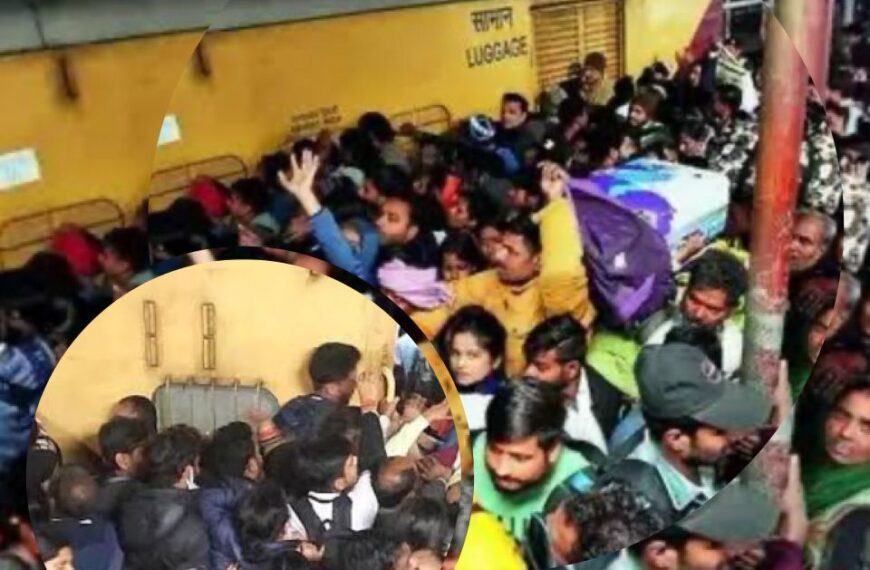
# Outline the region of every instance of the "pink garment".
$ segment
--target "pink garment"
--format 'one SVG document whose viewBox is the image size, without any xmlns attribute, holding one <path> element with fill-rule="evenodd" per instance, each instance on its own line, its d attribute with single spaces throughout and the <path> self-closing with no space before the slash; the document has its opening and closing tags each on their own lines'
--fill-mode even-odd
<svg viewBox="0 0 870 570">
<path fill-rule="evenodd" d="M 393 260 L 381 266 L 378 270 L 378 280 L 382 288 L 390 290 L 416 308 L 427 310 L 446 304 L 450 298 L 446 285 L 438 279 L 438 271 L 436 267 L 423 269 L 410 266 L 399 260 Z"/>
</svg>

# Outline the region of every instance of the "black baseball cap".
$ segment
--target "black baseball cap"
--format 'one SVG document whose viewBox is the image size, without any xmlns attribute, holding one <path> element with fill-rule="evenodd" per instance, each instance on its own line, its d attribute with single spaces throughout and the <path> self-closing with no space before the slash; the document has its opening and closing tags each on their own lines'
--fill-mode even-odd
<svg viewBox="0 0 870 570">
<path fill-rule="evenodd" d="M 642 410 L 650 417 L 661 420 L 691 418 L 703 424 L 727 431 L 735 431 L 755 429 L 764 426 L 770 416 L 771 404 L 766 395 L 759 389 L 729 381 L 713 362 L 698 348 L 683 343 L 670 343 L 665 345 L 644 347 L 639 356 L 635 368 Z"/>
</svg>

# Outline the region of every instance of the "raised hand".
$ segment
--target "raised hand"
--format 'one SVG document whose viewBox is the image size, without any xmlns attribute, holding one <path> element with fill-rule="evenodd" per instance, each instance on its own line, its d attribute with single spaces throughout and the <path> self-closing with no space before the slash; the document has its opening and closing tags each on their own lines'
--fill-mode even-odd
<svg viewBox="0 0 870 570">
<path fill-rule="evenodd" d="M 431 407 L 424 412 L 423 415 L 431 425 L 433 423 L 452 419 L 448 401 L 445 398 L 445 400 Z"/>
<path fill-rule="evenodd" d="M 295 196 L 309 216 L 313 216 L 321 210 L 321 204 L 314 191 L 314 181 L 320 166 L 320 158 L 308 149 L 302 152 L 301 162 L 296 158 L 295 153 L 291 153 L 290 157 L 292 169 L 291 175 L 288 179 L 287 173 L 279 170 L 278 175 L 279 182 L 285 190 Z"/>
<path fill-rule="evenodd" d="M 250 227 L 240 224 L 237 226 L 238 236 L 238 242 L 240 246 L 247 247 L 262 247 L 264 243 L 263 239 L 254 231 Z"/>
<path fill-rule="evenodd" d="M 377 412 L 381 403 L 386 397 L 386 386 L 382 375 L 373 375 L 366 373 L 360 375 L 358 386 L 358 391 L 360 399 L 360 407 L 363 412 Z"/>
<path fill-rule="evenodd" d="M 801 474 L 800 458 L 796 455 L 792 455 L 789 468 L 788 480 L 779 503 L 783 513 L 780 529 L 780 537 L 802 545 L 807 539 L 809 528 L 809 523 L 806 508 L 805 498 Z"/>
<path fill-rule="evenodd" d="M 559 165 L 551 162 L 545 162 L 540 165 L 541 173 L 541 188 L 546 197 L 548 202 L 558 199 L 566 195 L 567 191 L 569 176 Z"/>
<path fill-rule="evenodd" d="M 419 473 L 422 478 L 427 481 L 433 481 L 440 480 L 445 482 L 448 481 L 454 470 L 442 464 L 434 457 L 430 456 L 426 456 L 417 461 L 416 466 Z"/>
<path fill-rule="evenodd" d="M 772 392 L 772 409 L 773 414 L 772 421 L 773 425 L 781 425 L 790 416 L 793 406 L 793 401 L 787 361 L 783 360 L 780 364 L 780 371 L 777 383 Z"/>
<path fill-rule="evenodd" d="M 319 546 L 310 542 L 302 542 L 297 546 L 297 551 L 306 559 L 311 562 L 320 562 L 323 558 L 324 550 L 324 546 Z"/>
<path fill-rule="evenodd" d="M 304 150 L 302 154 L 301 161 L 297 160 L 295 153 L 291 153 L 290 158 L 292 170 L 290 179 L 285 172 L 279 172 L 279 180 L 284 188 L 294 194 L 304 193 L 312 190 L 315 177 L 320 167 L 320 159 L 310 150 Z"/>
</svg>

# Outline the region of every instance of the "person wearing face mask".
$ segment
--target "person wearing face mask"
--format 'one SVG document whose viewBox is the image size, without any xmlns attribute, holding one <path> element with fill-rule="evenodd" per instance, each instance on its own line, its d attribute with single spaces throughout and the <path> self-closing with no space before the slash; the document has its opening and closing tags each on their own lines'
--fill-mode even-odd
<svg viewBox="0 0 870 570">
<path fill-rule="evenodd" d="M 200 514 L 195 493 L 202 438 L 193 428 L 185 426 L 173 426 L 155 437 L 146 448 L 145 479 L 146 486 L 132 495 L 121 507 L 119 526 L 120 541 L 125 555 L 125 568 L 132 570 L 210 570 L 208 533 Z"/>
<path fill-rule="evenodd" d="M 263 472 L 262 461 L 253 431 L 248 424 L 237 422 L 218 429 L 203 450 L 201 465 L 201 480 L 204 488 L 198 494 L 199 507 L 209 535 L 212 569 L 222 569 L 241 560 L 241 550 L 233 528 L 233 512 L 241 497 L 252 488 L 261 477 Z"/>
<path fill-rule="evenodd" d="M 322 549 L 310 543 L 300 543 L 289 539 L 288 530 L 289 513 L 287 507 L 287 497 L 278 484 L 270 480 L 264 480 L 252 486 L 250 490 L 242 496 L 233 509 L 230 518 L 232 531 L 238 538 L 237 544 L 239 559 L 234 565 L 215 566 L 213 570 L 270 570 L 274 568 L 292 568 L 296 570 L 303 570 L 310 567 L 304 555 L 317 559 L 322 555 Z"/>
</svg>

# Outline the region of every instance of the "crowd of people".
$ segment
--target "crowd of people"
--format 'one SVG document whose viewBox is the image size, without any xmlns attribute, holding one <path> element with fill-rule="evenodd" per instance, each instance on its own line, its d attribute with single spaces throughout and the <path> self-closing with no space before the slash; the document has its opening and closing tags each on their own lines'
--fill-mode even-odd
<svg viewBox="0 0 870 570">
<path fill-rule="evenodd" d="M 324 343 L 312 351 L 307 369 L 314 391 L 291 399 L 272 417 L 258 417 L 256 411 L 205 434 L 188 425 L 164 425 L 151 398 L 134 394 L 118 401 L 95 435 L 99 450 L 93 457 L 67 458 L 40 424 L 34 429 L 28 449 L 27 496 L 32 531 L 16 530 L 26 544 L 35 542 L 49 570 L 78 568 L 114 570 L 197 570 L 348 569 L 370 557 L 397 570 L 440 570 L 445 558 L 457 556 L 461 544 L 453 540 L 460 520 L 460 498 L 470 507 L 471 485 L 461 474 L 456 431 L 442 388 L 420 352 L 405 352 L 396 365 L 397 399 L 387 401 L 385 380 L 360 376 L 360 350 L 348 344 Z M 20 546 L 2 554 L 2 568 L 38 568 L 32 551 Z M 355 393 L 359 395 L 359 406 L 348 404 Z"/>
<path fill-rule="evenodd" d="M 737 41 L 724 40 L 699 59 L 653 64 L 638 77 L 607 78 L 604 55 L 589 53 L 568 79 L 532 102 L 519 93 L 504 94 L 498 119 L 475 114 L 439 135 L 391 125 L 385 115 L 372 111 L 337 136 L 327 132 L 261 158 L 256 176 L 225 184 L 202 177 L 166 210 L 148 213 L 147 230 L 119 228 L 100 240 L 71 228 L 53 242 L 54 253 L 39 254 L 23 269 L 3 276 L 12 291 L 22 283 L 37 283 L 41 302 L 19 294 L 3 298 L 4 379 L 16 388 L 2 402 L 21 427 L 19 441 L 9 440 L 10 458 L 26 446 L 32 408 L 57 356 L 89 317 L 120 294 L 154 276 L 189 262 L 183 255 L 205 248 L 240 256 L 239 247 L 263 247 L 261 258 L 286 258 L 288 250 L 322 260 L 379 289 L 436 342 L 458 386 L 474 440 L 475 508 L 462 562 L 487 553 L 483 540 L 505 545 L 504 568 L 548 568 L 610 553 L 597 561 L 602 567 L 705 570 L 727 559 L 751 567 L 793 568 L 794 551 L 812 553 L 813 569 L 844 568 L 849 533 L 861 531 L 864 514 L 863 392 L 854 382 L 867 377 L 870 312 L 866 253 L 870 235 L 870 122 L 867 115 L 868 33 L 860 24 L 839 32 L 826 99 L 810 87 L 800 165 L 798 204 L 789 249 L 790 288 L 784 350 L 788 364 L 777 387 L 764 393 L 741 383 L 749 243 L 751 235 L 762 74 L 762 55 L 743 53 Z M 711 243 L 692 239 L 682 248 L 668 276 L 672 292 L 640 320 L 615 327 L 602 283 L 609 270 L 589 258 L 595 237 L 580 232 L 569 182 L 630 163 L 640 157 L 720 173 L 728 179 L 730 199 L 726 231 Z M 793 401 L 803 390 L 807 403 L 797 416 L 798 432 L 823 424 L 827 445 L 810 451 L 796 444 L 803 470 L 793 464 L 786 500 L 774 501 L 744 481 L 728 484 L 788 416 Z M 365 554 L 376 539 L 365 533 L 353 547 L 355 568 L 390 569 L 393 562 Z M 734 513 L 734 524 L 713 524 L 706 512 Z M 801 518 L 808 514 L 813 532 L 808 540 Z"/>
</svg>

